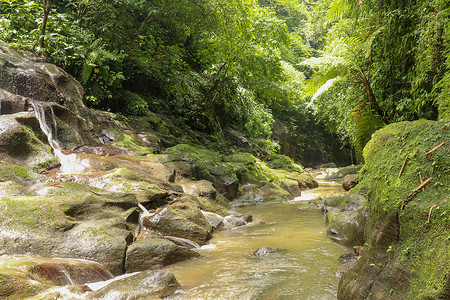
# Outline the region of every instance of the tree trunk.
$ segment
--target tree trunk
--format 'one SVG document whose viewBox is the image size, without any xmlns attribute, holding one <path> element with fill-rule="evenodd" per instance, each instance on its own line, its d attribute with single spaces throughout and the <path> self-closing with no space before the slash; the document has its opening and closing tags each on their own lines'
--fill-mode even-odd
<svg viewBox="0 0 450 300">
<path fill-rule="evenodd" d="M 39 45 L 41 49 L 44 49 L 45 45 L 45 34 L 47 25 L 48 17 L 50 10 L 51 4 L 50 0 L 43 0 L 44 15 L 43 18 L 41 28 L 41 32 L 40 36 Z"/>
</svg>

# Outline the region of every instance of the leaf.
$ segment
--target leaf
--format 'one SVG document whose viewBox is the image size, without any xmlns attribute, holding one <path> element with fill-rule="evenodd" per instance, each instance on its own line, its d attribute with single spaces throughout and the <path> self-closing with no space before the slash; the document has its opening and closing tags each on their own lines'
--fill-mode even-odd
<svg viewBox="0 0 450 300">
<path fill-rule="evenodd" d="M 86 84 L 89 79 L 93 69 L 94 68 L 90 65 L 85 65 L 82 70 L 81 75 L 81 82 L 84 84 Z"/>
</svg>

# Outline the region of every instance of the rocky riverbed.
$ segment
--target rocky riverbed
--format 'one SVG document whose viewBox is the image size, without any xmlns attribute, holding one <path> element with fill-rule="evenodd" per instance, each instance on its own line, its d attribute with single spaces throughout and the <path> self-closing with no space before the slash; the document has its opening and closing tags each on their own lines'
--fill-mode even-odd
<svg viewBox="0 0 450 300">
<path fill-rule="evenodd" d="M 301 194 L 301 190 L 317 186 L 317 182 L 300 167 L 284 156 L 265 154 L 263 159 L 256 157 L 258 149 L 237 132 L 228 132 L 231 147 L 223 154 L 205 147 L 210 141 L 208 137 L 195 132 L 180 130 L 169 120 L 155 114 L 133 119 L 88 109 L 83 104 L 83 89 L 79 83 L 62 70 L 52 65 L 27 59 L 13 51 L 5 43 L 0 43 L 0 130 L 1 134 L 0 147 L 1 166 L 0 177 L 0 252 L 4 266 L 0 272 L 0 297 L 22 298 L 40 295 L 45 299 L 63 297 L 64 292 L 53 287 L 73 281 L 72 293 L 95 299 L 114 293 L 118 298 L 153 296 L 164 297 L 174 292 L 179 285 L 169 272 L 158 270 L 169 264 L 199 256 L 195 249 L 207 243 L 216 232 L 244 225 L 251 221 L 251 216 L 238 213 L 231 208 L 230 201 L 234 199 L 241 205 L 253 204 L 273 199 L 290 199 Z M 123 274 L 134 274 L 97 291 L 83 284 L 107 279 Z M 83 270 L 93 276 L 77 276 L 70 270 Z M 140 288 L 131 288 L 125 283 L 130 280 L 141 283 Z"/>
<path fill-rule="evenodd" d="M 223 142 L 186 128 L 180 129 L 173 120 L 151 113 L 143 117 L 128 117 L 89 109 L 83 104 L 84 92 L 80 84 L 60 68 L 19 55 L 0 41 L 0 297 L 13 299 L 35 297 L 43 299 L 116 297 L 120 299 L 170 296 L 180 287 L 173 274 L 163 268 L 174 263 L 199 257 L 198 248 L 209 243 L 214 234 L 247 224 L 252 216 L 238 212 L 235 208 L 277 200 L 288 201 L 301 195 L 305 189 L 318 187 L 313 177 L 287 157 L 267 152 L 253 140 L 232 129 L 223 130 Z M 448 299 L 450 295 L 449 237 L 450 123 L 421 120 L 390 125 L 375 134 L 364 150 L 365 164 L 356 176 L 354 167 L 333 171 L 323 169 L 321 175 L 331 180 L 342 177 L 349 194 L 323 199 L 323 209 L 329 222 L 328 237 L 348 247 L 357 246 L 355 256 L 337 273 L 341 277 L 337 297 L 341 299 L 426 299 Z M 116 281 L 108 285 L 90 285 L 114 277 Z"/>
</svg>

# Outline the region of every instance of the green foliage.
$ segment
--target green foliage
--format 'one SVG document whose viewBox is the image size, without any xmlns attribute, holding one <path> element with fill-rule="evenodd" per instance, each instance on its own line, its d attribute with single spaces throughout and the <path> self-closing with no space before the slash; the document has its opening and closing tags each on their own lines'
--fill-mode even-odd
<svg viewBox="0 0 450 300">
<path fill-rule="evenodd" d="M 303 172 L 303 168 L 299 165 L 294 163 L 292 159 L 284 155 L 277 154 L 273 154 L 268 157 L 266 161 L 267 161 L 269 167 L 275 169 L 280 169 L 288 171 L 293 171 L 301 173 Z"/>
<path fill-rule="evenodd" d="M 122 93 L 122 97 L 123 97 L 121 102 L 124 102 L 125 104 L 123 111 L 125 113 L 130 115 L 141 116 L 146 115 L 148 111 L 148 106 L 144 99 L 137 94 L 134 93 L 129 91 L 123 90 Z"/>
</svg>

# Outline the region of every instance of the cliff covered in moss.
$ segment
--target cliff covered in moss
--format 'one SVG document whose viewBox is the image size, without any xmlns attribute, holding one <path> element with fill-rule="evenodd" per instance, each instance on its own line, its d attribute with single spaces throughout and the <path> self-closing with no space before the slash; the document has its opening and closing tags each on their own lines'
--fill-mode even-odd
<svg viewBox="0 0 450 300">
<path fill-rule="evenodd" d="M 368 218 L 366 222 L 364 237 L 365 242 L 364 253 L 355 267 L 341 278 L 338 299 L 450 299 L 450 202 L 450 123 L 421 120 L 413 122 L 403 122 L 389 125 L 375 134 L 364 150 L 365 165 L 360 172 L 360 183 L 351 191 L 368 194 Z"/>
</svg>

